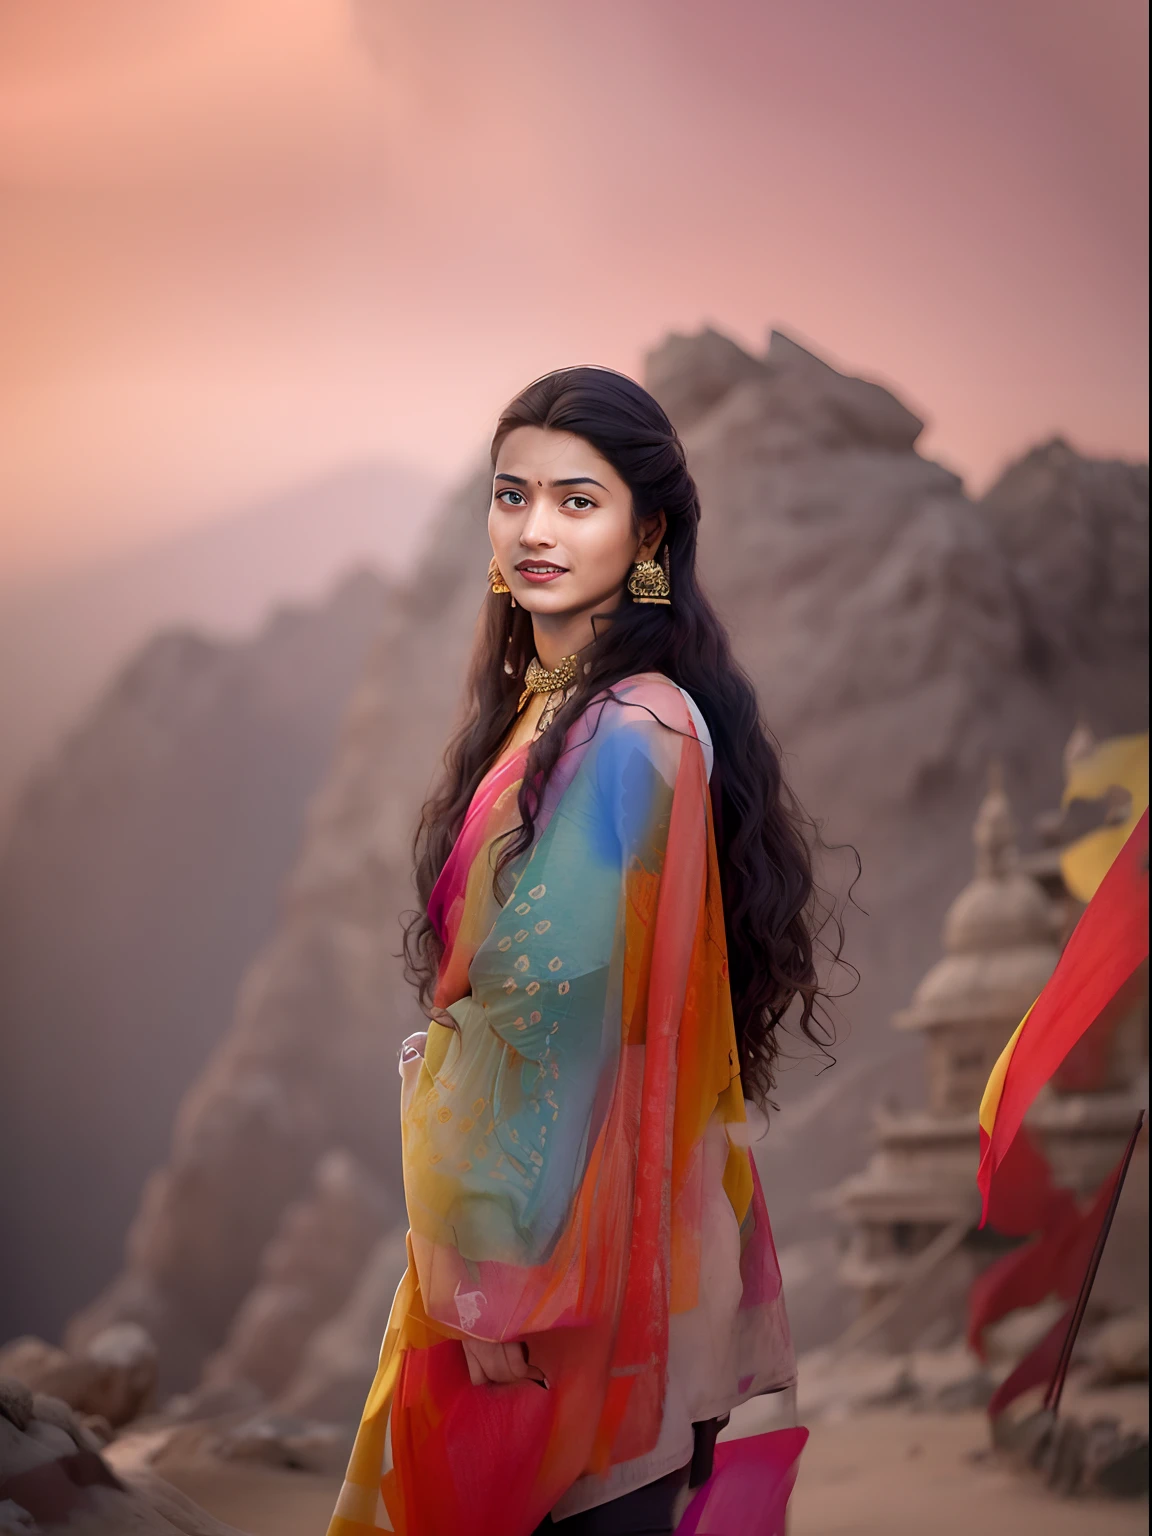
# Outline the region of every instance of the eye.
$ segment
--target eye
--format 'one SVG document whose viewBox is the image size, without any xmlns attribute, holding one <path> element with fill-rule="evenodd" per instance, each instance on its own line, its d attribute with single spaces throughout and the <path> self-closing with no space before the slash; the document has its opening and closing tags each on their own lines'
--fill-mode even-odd
<svg viewBox="0 0 1152 1536">
<path fill-rule="evenodd" d="M 572 509 L 578 511 L 585 511 L 595 506 L 595 502 L 590 498 L 581 494 L 576 494 L 566 499 L 564 506 L 572 506 Z"/>
<path fill-rule="evenodd" d="M 496 500 L 500 501 L 509 506 L 518 507 L 526 504 L 525 499 L 520 492 L 514 489 L 505 489 L 497 493 Z M 506 500 L 511 497 L 516 498 L 516 501 Z"/>
</svg>

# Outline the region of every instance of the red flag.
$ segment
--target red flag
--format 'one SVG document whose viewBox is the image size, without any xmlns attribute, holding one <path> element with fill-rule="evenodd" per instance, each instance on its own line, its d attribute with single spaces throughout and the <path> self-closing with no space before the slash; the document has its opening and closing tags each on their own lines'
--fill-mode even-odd
<svg viewBox="0 0 1152 1536">
<path fill-rule="evenodd" d="M 1022 1125 L 1026 1113 L 1043 1085 L 1054 1079 L 1073 1089 L 1096 1086 L 1102 1076 L 1115 1023 L 1134 1005 L 1146 979 L 1148 952 L 1148 814 L 1146 809 L 1097 888 L 1074 931 L 1049 982 L 1008 1043 L 990 1077 L 980 1111 L 982 1221 L 1009 1235 L 1036 1234 L 1028 1244 L 1004 1257 L 977 1278 L 969 1295 L 969 1343 L 982 1356 L 986 1328 L 1010 1312 L 1054 1296 L 1074 1304 L 1041 1344 L 1019 1366 L 997 1394 L 989 1413 L 1000 1412 L 1022 1391 L 1065 1367 L 1135 1140 L 1111 1178 L 1106 1180 L 1088 1209 L 1082 1211 L 1071 1192 L 1054 1185 L 1047 1162 Z"/>
<path fill-rule="evenodd" d="M 1077 925 L 1050 980 L 1005 1049 L 990 1078 L 980 1109 L 981 1161 L 977 1180 L 983 1197 L 983 1221 L 987 1221 L 993 1181 L 1021 1127 L 1026 1112 L 1042 1086 L 1052 1079 L 1078 1042 L 1125 991 L 1148 958 L 1148 814 L 1146 810 L 1109 869 Z"/>
<path fill-rule="evenodd" d="M 978 1275 L 969 1294 L 968 1342 L 975 1352 L 983 1358 L 985 1328 L 1017 1309 L 1035 1305 L 1052 1295 L 1070 1302 L 1077 1294 L 1112 1194 L 1113 1181 L 1107 1179 L 1088 1210 L 1082 1213 L 1070 1192 L 1054 1186 L 1048 1178 L 1044 1204 L 1034 1208 L 1035 1214 L 1029 1226 L 1004 1227 L 992 1214 L 997 1230 L 1013 1233 L 1033 1231 L 1039 1234 L 1024 1246 L 1009 1253 Z M 1025 1132 L 1020 1132 L 1008 1156 L 1011 1161 L 1020 1146 L 1032 1147 Z M 1031 1157 L 1037 1158 L 1047 1174 L 1047 1165 L 1032 1148 Z"/>
</svg>

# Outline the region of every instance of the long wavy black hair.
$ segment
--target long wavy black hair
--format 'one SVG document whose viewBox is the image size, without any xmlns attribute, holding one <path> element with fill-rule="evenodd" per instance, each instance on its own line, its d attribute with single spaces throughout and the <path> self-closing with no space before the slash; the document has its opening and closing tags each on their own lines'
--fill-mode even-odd
<svg viewBox="0 0 1152 1536">
<path fill-rule="evenodd" d="M 504 841 L 495 862 L 494 880 L 501 895 L 501 875 L 532 843 L 543 789 L 564 747 L 565 735 L 592 698 L 635 673 L 660 672 L 690 692 L 705 718 L 715 747 L 711 789 L 725 919 L 730 985 L 743 1084 L 751 1097 L 766 1104 L 775 1083 L 781 1021 L 791 1007 L 800 1033 L 824 1054 L 834 1038 L 817 963 L 818 946 L 839 962 L 843 928 L 814 881 L 812 861 L 819 834 L 783 780 L 778 748 L 762 720 L 752 682 L 733 657 L 727 632 L 697 581 L 696 558 L 700 502 L 678 434 L 658 402 L 632 379 L 605 368 L 584 366 L 557 371 L 533 382 L 504 409 L 491 445 L 493 466 L 503 439 L 517 427 L 532 426 L 572 434 L 588 442 L 615 469 L 631 490 L 635 523 L 663 509 L 668 524 L 658 555 L 667 549 L 672 589 L 671 606 L 636 604 L 627 596 L 581 657 L 591 664 L 547 731 L 532 744 L 519 794 L 520 827 Z M 406 973 L 429 1016 L 442 945 L 426 915 L 428 897 L 460 831 L 470 800 L 514 724 L 525 669 L 535 652 L 531 615 L 505 595 L 488 595 L 468 678 L 466 716 L 447 746 L 440 783 L 424 807 L 413 850 L 421 909 L 409 915 L 404 938 Z M 832 943 L 820 937 L 830 924 Z"/>
</svg>

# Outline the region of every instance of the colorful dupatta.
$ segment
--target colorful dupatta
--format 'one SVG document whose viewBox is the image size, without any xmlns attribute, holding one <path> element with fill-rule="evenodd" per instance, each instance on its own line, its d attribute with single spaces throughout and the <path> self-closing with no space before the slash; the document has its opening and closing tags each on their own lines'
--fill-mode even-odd
<svg viewBox="0 0 1152 1536">
<path fill-rule="evenodd" d="M 430 1024 L 424 1058 L 412 1063 L 401 1095 L 409 1257 L 329 1536 L 392 1530 L 407 1536 L 528 1536 L 574 1482 L 649 1453 L 661 1435 L 671 1322 L 700 1309 L 706 1130 L 721 1126 L 724 1194 L 739 1228 L 738 1321 L 729 1340 L 727 1408 L 741 1397 L 788 1383 L 794 1372 L 767 1214 L 748 1147 L 728 981 L 723 914 L 704 755 L 683 694 L 659 674 L 643 674 L 594 702 L 572 728 L 541 808 L 534 845 L 509 871 L 503 904 L 492 893 L 493 843 L 519 822 L 517 799 L 527 748 L 497 765 L 481 783 L 428 906 L 445 946 L 435 999 L 458 1027 Z M 550 1385 L 471 1386 L 460 1341 L 463 1336 L 525 1342 Z"/>
</svg>

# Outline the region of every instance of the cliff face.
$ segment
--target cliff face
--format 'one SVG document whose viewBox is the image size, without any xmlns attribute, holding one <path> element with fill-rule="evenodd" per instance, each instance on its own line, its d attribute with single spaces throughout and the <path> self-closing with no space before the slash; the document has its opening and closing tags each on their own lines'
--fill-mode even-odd
<svg viewBox="0 0 1152 1536">
<path fill-rule="evenodd" d="M 886 1026 L 933 955 L 944 908 L 968 875 L 968 833 L 990 756 L 1001 757 L 1020 819 L 1056 799 L 1061 747 L 1080 714 L 1101 734 L 1143 724 L 1144 642 L 1132 589 L 1133 550 L 1146 535 L 1146 479 L 1129 465 L 1092 465 L 1074 455 L 1050 467 L 1037 489 L 971 502 L 954 476 L 915 454 L 920 423 L 885 389 L 841 375 L 778 334 L 761 359 L 711 333 L 670 340 L 649 359 L 649 381 L 681 427 L 705 508 L 701 554 L 704 578 L 758 687 L 793 781 L 830 843 L 853 842 L 866 869 L 848 923 L 848 952 L 863 980 L 843 1008 L 852 1032 L 839 1050 L 845 1065 L 813 1087 L 809 1065 L 784 1073 L 776 1138 L 769 1135 L 763 1168 L 781 1243 L 820 1232 L 810 1197 L 861 1161 L 868 1100 L 897 1077 L 914 1084 L 914 1064 L 879 1065 L 894 1049 Z M 172 1381 L 187 1380 L 221 1339 L 256 1275 L 261 1251 L 324 1149 L 341 1145 L 380 1177 L 397 1181 L 395 1047 L 419 1019 L 399 972 L 397 913 L 410 905 L 409 840 L 417 808 L 438 762 L 486 580 L 486 476 L 480 472 L 450 503 L 416 580 L 396 598 L 350 711 L 331 772 L 314 801 L 276 930 L 248 968 L 232 1028 L 182 1105 L 167 1166 L 151 1180 L 133 1226 L 121 1278 L 72 1325 L 74 1344 L 115 1318 L 136 1317 L 156 1334 Z M 1081 497 L 1077 538 L 1128 553 L 1096 560 L 1106 587 L 1072 588 L 1064 609 L 1041 602 L 1052 575 L 1029 562 L 1082 558 L 1043 551 L 1048 520 L 1037 499 L 1072 496 Z M 1087 616 L 1119 603 L 1131 620 L 1103 626 Z M 848 863 L 831 855 L 824 879 L 842 891 Z"/>
<path fill-rule="evenodd" d="M 1038 669 L 1050 673 L 1065 667 L 1073 672 L 1141 645 L 1146 640 L 1148 623 L 1148 467 L 1083 459 L 1059 437 L 1036 448 L 1008 468 L 979 504 L 979 512 L 1009 566 L 1022 605 L 1027 642 Z"/>
<path fill-rule="evenodd" d="M 222 645 L 188 633 L 163 634 L 136 656 L 53 761 L 29 784 L 0 860 L 0 1225 L 6 1254 L 0 1335 L 31 1329 L 53 1335 L 70 1312 L 114 1273 L 144 1176 L 164 1160 L 178 1103 L 227 1025 L 244 967 L 276 925 L 277 892 L 299 843 L 305 803 L 325 772 L 349 693 L 388 609 L 388 589 L 375 575 L 347 579 L 318 607 L 283 611 L 250 640 Z"/>
<path fill-rule="evenodd" d="M 684 423 L 685 442 L 706 510 L 701 559 L 711 589 L 761 693 L 765 715 L 782 743 L 791 779 L 830 844 L 852 843 L 864 869 L 847 914 L 846 954 L 860 971 L 860 983 L 841 1005 L 840 1066 L 814 1084 L 809 1066 L 790 1069 L 781 1082 L 782 1111 L 761 1163 L 781 1242 L 826 1233 L 827 1217 L 811 1207 L 811 1193 L 849 1174 L 868 1142 L 872 1104 L 882 1096 L 920 1097 L 918 1052 L 886 1028 L 935 955 L 943 912 L 970 872 L 969 830 L 990 760 L 1000 758 L 1020 824 L 1059 800 L 1062 748 L 1078 717 L 1102 733 L 1140 728 L 1147 719 L 1147 468 L 1089 460 L 1058 443 L 1035 450 L 1013 465 L 981 501 L 971 501 L 956 478 L 913 451 L 919 425 L 886 390 L 841 376 L 776 333 L 754 377 L 739 363 L 730 389 Z M 834 854 L 824 861 L 828 884 L 842 891 L 851 866 Z"/>
</svg>

